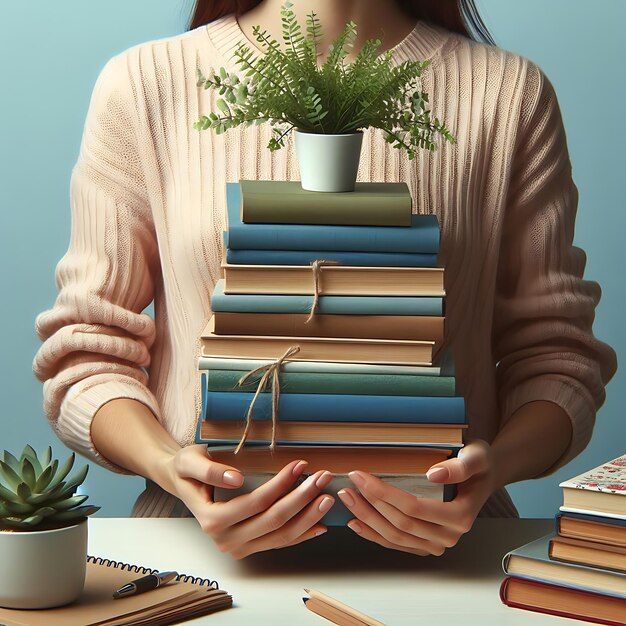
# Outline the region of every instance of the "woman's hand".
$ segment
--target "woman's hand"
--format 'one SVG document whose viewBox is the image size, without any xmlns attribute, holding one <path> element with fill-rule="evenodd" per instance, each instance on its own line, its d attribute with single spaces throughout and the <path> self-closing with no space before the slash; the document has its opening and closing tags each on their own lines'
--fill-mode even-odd
<svg viewBox="0 0 626 626">
<path fill-rule="evenodd" d="M 213 487 L 236 488 L 243 484 L 243 475 L 235 468 L 212 461 L 206 450 L 206 445 L 198 444 L 182 448 L 173 455 L 167 471 L 170 476 L 168 483 L 172 486 L 176 496 L 182 500 L 198 521 L 203 531 L 213 539 L 220 551 L 229 553 L 237 560 L 256 552 L 293 545 L 322 534 L 327 528 L 317 522 L 332 506 L 334 499 L 326 494 L 320 496 L 320 491 L 330 483 L 332 476 L 329 472 L 319 471 L 313 474 L 294 490 L 284 495 L 305 470 L 307 463 L 303 461 L 293 461 L 286 466 L 274 477 L 250 493 L 238 496 L 227 502 L 213 502 Z"/>
<path fill-rule="evenodd" d="M 449 459 L 430 468 L 426 476 L 434 483 L 458 483 L 457 495 L 453 501 L 445 502 L 416 497 L 404 491 L 391 486 L 378 478 L 361 471 L 350 472 L 350 478 L 361 493 L 353 489 L 343 489 L 338 492 L 339 497 L 356 518 L 348 523 L 349 527 L 364 538 L 386 547 L 421 555 L 442 555 L 446 548 L 454 546 L 462 535 L 470 530 L 481 508 L 495 488 L 496 483 L 492 450 L 488 444 L 481 440 L 475 440 L 460 450 L 457 458 Z"/>
</svg>

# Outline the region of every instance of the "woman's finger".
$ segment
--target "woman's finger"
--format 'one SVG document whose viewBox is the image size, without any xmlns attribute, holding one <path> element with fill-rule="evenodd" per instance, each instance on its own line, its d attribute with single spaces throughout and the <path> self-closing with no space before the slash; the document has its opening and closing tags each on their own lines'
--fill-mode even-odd
<svg viewBox="0 0 626 626">
<path fill-rule="evenodd" d="M 424 551 L 435 554 L 442 554 L 443 546 L 415 536 L 401 530 L 393 524 L 367 502 L 365 498 L 354 490 L 348 488 L 340 490 L 338 494 L 342 501 L 357 518 L 362 521 L 391 544 Z"/>
<path fill-rule="evenodd" d="M 421 556 L 427 556 L 432 554 L 424 550 L 409 548 L 397 545 L 391 543 L 361 520 L 350 520 L 348 523 L 348 527 L 363 538 L 390 549 L 399 550 L 414 554 Z"/>
<path fill-rule="evenodd" d="M 212 461 L 206 449 L 206 444 L 196 444 L 184 448 L 177 454 L 174 460 L 175 469 L 178 476 L 196 480 L 209 485 L 227 488 L 237 488 L 243 484 L 244 477 L 237 468 Z"/>
<path fill-rule="evenodd" d="M 362 493 L 382 500 L 390 504 L 407 516 L 444 526 L 449 526 L 460 531 L 464 525 L 459 523 L 459 507 L 453 502 L 444 502 L 429 498 L 419 498 L 405 491 L 389 485 L 377 477 L 362 471 L 358 470 L 349 473 L 350 478 Z"/>
<path fill-rule="evenodd" d="M 228 501 L 215 503 L 212 507 L 211 518 L 211 523 L 216 529 L 229 528 L 242 521 L 265 511 L 289 489 L 300 476 L 306 467 L 307 461 L 297 460 L 288 464 L 269 480 L 252 491 L 235 497 Z"/>
<path fill-rule="evenodd" d="M 311 475 L 298 487 L 279 499 L 266 510 L 241 522 L 240 524 L 228 529 L 228 542 L 233 545 L 241 545 L 257 538 L 277 531 L 282 528 L 311 502 L 332 480 L 332 473 L 321 470 Z"/>
<path fill-rule="evenodd" d="M 433 543 L 448 547 L 456 545 L 459 537 L 459 533 L 448 527 L 411 517 L 403 513 L 392 505 L 370 494 L 366 491 L 360 492 L 367 501 L 398 529 L 405 532 Z"/>
<path fill-rule="evenodd" d="M 298 542 L 300 537 L 306 536 L 310 538 L 308 534 L 312 529 L 332 506 L 335 498 L 326 494 L 322 494 L 307 505 L 303 511 L 292 518 L 281 527 L 268 534 L 263 535 L 233 550 L 227 550 L 236 558 L 242 558 L 256 552 L 283 547 Z"/>
<path fill-rule="evenodd" d="M 454 484 L 464 482 L 473 476 L 488 471 L 490 467 L 490 448 L 488 444 L 481 440 L 476 440 L 471 442 L 461 449 L 456 457 L 437 464 L 431 467 L 426 474 L 428 480 L 438 483 Z"/>
</svg>

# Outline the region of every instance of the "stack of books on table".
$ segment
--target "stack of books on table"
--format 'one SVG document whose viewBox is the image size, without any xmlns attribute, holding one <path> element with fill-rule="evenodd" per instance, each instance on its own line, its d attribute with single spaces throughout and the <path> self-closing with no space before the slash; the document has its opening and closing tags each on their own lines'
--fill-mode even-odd
<svg viewBox="0 0 626 626">
<path fill-rule="evenodd" d="M 218 282 L 210 299 L 213 314 L 201 338 L 200 370 L 203 402 L 195 441 L 209 444 L 212 458 L 239 468 L 247 478 L 241 491 L 216 490 L 216 497 L 229 497 L 258 486 L 291 460 L 302 458 L 309 462 L 308 473 L 327 468 L 335 475 L 329 493 L 351 484 L 346 474 L 355 468 L 370 472 L 420 497 L 451 499 L 455 489 L 430 482 L 424 476 L 429 467 L 459 452 L 466 426 L 464 399 L 456 394 L 454 371 L 449 353 L 439 349 L 444 338 L 445 298 L 442 267 L 437 267 L 439 228 L 435 215 L 411 215 L 411 196 L 405 183 L 360 183 L 350 194 L 302 191 L 299 181 L 243 181 L 227 184 L 228 231 L 224 233 L 224 279 Z M 240 379 L 259 366 L 271 366 L 295 345 L 297 352 L 280 365 L 278 410 L 274 451 L 269 449 L 273 430 L 271 385 L 256 397 L 246 444 L 236 455 L 234 451 L 244 432 L 246 418 L 263 371 L 240 384 Z M 345 522 L 349 514 L 339 500 L 323 520 L 329 524 Z M 315 261 L 322 261 L 315 279 Z"/>
<path fill-rule="evenodd" d="M 504 580 L 501 589 L 502 600 L 511 606 L 604 624 L 626 624 L 626 454 L 560 484 L 563 490 L 563 505 L 557 515 L 555 532 L 511 552 L 504 557 L 503 566 L 508 577 Z"/>
</svg>

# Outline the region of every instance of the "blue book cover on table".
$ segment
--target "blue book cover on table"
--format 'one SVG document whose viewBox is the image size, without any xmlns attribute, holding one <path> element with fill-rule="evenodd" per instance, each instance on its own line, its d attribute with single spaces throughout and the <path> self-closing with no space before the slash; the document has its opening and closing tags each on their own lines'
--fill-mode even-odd
<svg viewBox="0 0 626 626">
<path fill-rule="evenodd" d="M 364 296 L 341 296 L 321 295 L 319 298 L 317 312 L 321 314 L 334 315 L 339 314 L 362 315 L 389 315 L 444 316 L 444 298 L 440 297 Z M 313 303 L 313 295 L 230 294 L 224 294 L 225 281 L 221 278 L 216 284 L 211 296 L 211 308 L 213 312 L 258 313 L 280 313 L 309 314 Z"/>
<path fill-rule="evenodd" d="M 241 221 L 240 208 L 240 183 L 226 182 L 226 191 L 229 240 L 229 247 L 234 250 L 248 249 L 255 250 L 305 250 L 422 253 L 438 254 L 441 233 L 436 215 L 412 215 L 411 226 L 403 227 L 350 226 L 338 225 L 260 224 L 246 224 Z"/>
<path fill-rule="evenodd" d="M 226 263 L 233 265 L 267 265 L 308 266 L 316 260 L 331 260 L 345 266 L 376 267 L 437 267 L 437 254 L 417 253 L 353 252 L 343 251 L 318 251 L 296 250 L 234 250 L 226 247 Z M 227 237 L 225 232 L 225 242 Z"/>
<path fill-rule="evenodd" d="M 452 397 L 347 395 L 315 394 L 302 394 L 282 393 L 279 400 L 280 414 L 281 421 L 327 422 L 378 422 L 420 424 L 466 424 L 464 398 L 460 396 Z M 211 420 L 240 421 L 245 419 L 254 396 L 253 392 L 226 392 L 206 391 L 204 419 Z M 272 413 L 272 393 L 264 392 L 259 395 L 254 405 L 252 416 L 254 420 L 270 420 Z"/>
</svg>

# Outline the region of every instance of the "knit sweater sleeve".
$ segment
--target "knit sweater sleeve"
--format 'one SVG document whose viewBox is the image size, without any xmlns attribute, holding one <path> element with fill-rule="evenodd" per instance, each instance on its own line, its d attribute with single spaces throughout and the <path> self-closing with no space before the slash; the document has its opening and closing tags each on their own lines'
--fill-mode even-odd
<svg viewBox="0 0 626 626">
<path fill-rule="evenodd" d="M 593 336 L 592 325 L 602 290 L 597 282 L 583 279 L 586 257 L 584 250 L 572 245 L 579 192 L 574 184 L 561 114 L 553 86 L 538 67 L 529 62 L 525 93 L 522 100 L 521 115 L 500 249 L 495 302 L 492 343 L 496 364 L 501 420 L 502 425 L 524 404 L 538 400 L 550 401 L 562 407 L 571 419 L 573 435 L 567 450 L 542 476 L 550 474 L 577 456 L 588 444 L 592 434 L 596 411 L 605 401 L 605 386 L 616 371 L 616 355 L 613 349 Z"/>
<path fill-rule="evenodd" d="M 101 456 L 93 445 L 89 429 L 94 415 L 104 403 L 117 398 L 131 398 L 143 403 L 159 416 L 157 401 L 147 386 L 147 368 L 150 362 L 150 349 L 155 337 L 154 321 L 143 310 L 153 300 L 153 282 L 158 260 L 156 241 L 136 143 L 136 108 L 128 67 L 122 54 L 108 61 L 98 76 L 87 113 L 78 160 L 73 169 L 70 182 L 71 234 L 68 250 L 56 268 L 56 281 L 59 292 L 54 306 L 36 317 L 36 330 L 43 342 L 34 359 L 34 372 L 44 384 L 44 408 L 55 432 L 68 447 L 116 473 L 131 473 Z"/>
</svg>

